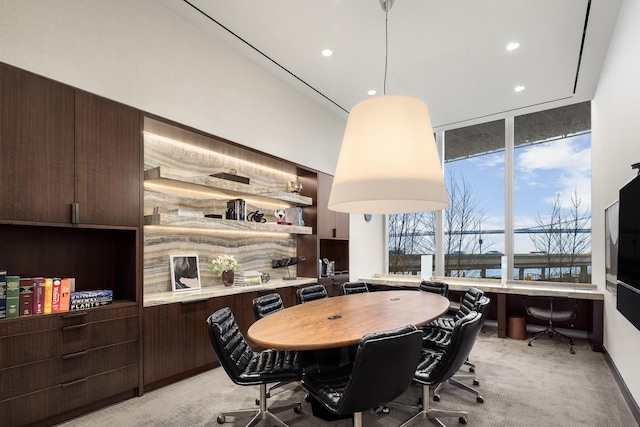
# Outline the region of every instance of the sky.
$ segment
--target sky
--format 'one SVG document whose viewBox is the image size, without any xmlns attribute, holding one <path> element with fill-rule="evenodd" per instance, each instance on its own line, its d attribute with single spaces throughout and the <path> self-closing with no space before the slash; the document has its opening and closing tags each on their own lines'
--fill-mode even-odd
<svg viewBox="0 0 640 427">
<path fill-rule="evenodd" d="M 571 197 L 576 193 L 580 202 L 580 212 L 586 212 L 590 217 L 591 199 L 591 133 L 533 145 L 517 147 L 514 153 L 515 170 L 514 195 L 514 225 L 516 229 L 536 226 L 536 217 L 546 218 L 552 209 L 555 196 L 559 196 L 561 206 L 567 208 L 571 205 Z M 504 230 L 504 152 L 500 152 L 445 164 L 445 171 L 464 176 L 479 200 L 479 207 L 485 210 L 487 219 L 482 226 L 483 230 Z M 483 252 L 490 250 L 504 251 L 504 235 L 485 235 L 483 239 Z M 536 250 L 527 234 L 516 234 L 514 244 L 516 253 L 526 253 Z"/>
</svg>

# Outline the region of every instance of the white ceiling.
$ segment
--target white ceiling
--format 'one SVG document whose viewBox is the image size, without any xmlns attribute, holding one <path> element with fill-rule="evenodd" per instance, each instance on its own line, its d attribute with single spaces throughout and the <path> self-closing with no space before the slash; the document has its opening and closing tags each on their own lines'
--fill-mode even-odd
<svg viewBox="0 0 640 427">
<path fill-rule="evenodd" d="M 535 111 L 590 100 L 593 95 L 622 0 L 397 0 L 388 14 L 388 73 L 386 81 L 386 94 L 406 94 L 420 98 L 428 104 L 434 128 L 447 129 L 521 113 Z M 368 97 L 367 90 L 374 89 L 383 94 L 385 59 L 385 14 L 378 0 L 156 0 L 228 45 L 328 107 L 343 114 Z M 505 46 L 512 41 L 520 42 L 520 48 L 510 53 Z M 330 57 L 323 57 L 320 52 L 328 47 L 335 53 Z M 516 85 L 526 86 L 520 94 L 513 91 Z"/>
</svg>

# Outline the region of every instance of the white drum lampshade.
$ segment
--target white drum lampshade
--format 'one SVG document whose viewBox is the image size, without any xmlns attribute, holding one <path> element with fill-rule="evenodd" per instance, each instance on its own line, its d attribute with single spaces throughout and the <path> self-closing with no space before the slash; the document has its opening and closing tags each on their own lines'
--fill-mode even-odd
<svg viewBox="0 0 640 427">
<path fill-rule="evenodd" d="M 435 142 L 429 113 L 425 102 L 413 97 L 390 95 L 368 99 L 355 105 L 349 115 L 328 204 L 329 209 L 340 212 L 382 214 L 396 214 L 440 210 L 448 206 L 448 199 L 440 160 Z"/>
</svg>

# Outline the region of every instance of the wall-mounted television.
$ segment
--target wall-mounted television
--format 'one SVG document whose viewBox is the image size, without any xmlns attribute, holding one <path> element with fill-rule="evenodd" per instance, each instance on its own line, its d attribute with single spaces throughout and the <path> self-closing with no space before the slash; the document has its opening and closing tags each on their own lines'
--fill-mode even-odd
<svg viewBox="0 0 640 427">
<path fill-rule="evenodd" d="M 617 309 L 640 331 L 640 177 L 639 175 L 620 189 L 619 198 L 619 220 L 617 282 Z"/>
</svg>

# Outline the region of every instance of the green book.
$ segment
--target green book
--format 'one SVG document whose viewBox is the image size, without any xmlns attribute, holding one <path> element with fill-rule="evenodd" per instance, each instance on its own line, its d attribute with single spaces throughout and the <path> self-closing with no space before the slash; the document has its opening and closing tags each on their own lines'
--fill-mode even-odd
<svg viewBox="0 0 640 427">
<path fill-rule="evenodd" d="M 19 316 L 19 305 L 20 283 L 20 276 L 6 276 L 6 318 L 13 318 Z"/>
</svg>

